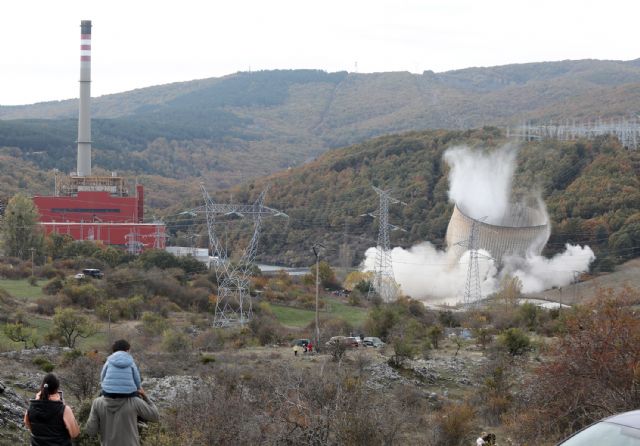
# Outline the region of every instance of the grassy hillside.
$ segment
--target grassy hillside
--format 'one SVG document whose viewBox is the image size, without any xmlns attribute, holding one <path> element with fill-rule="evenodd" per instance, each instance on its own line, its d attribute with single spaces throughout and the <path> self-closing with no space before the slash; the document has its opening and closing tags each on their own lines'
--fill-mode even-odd
<svg viewBox="0 0 640 446">
<path fill-rule="evenodd" d="M 525 120 L 535 120 L 591 117 L 635 116 L 640 110 L 640 65 L 636 62 L 581 60 L 466 69 L 440 73 L 426 72 L 419 76 L 405 72 L 362 74 L 341 72 L 327 73 L 316 70 L 282 70 L 235 74 L 223 77 L 153 87 L 97 98 L 92 103 L 95 165 L 104 169 L 159 176 L 176 179 L 203 178 L 216 187 L 222 188 L 306 162 L 329 149 L 360 142 L 369 138 L 390 133 L 439 128 L 466 128 L 496 125 L 518 124 Z M 40 168 L 67 171 L 74 169 L 77 101 L 71 100 L 23 106 L 0 107 L 0 147 L 17 148 L 16 157 L 31 161 Z"/>
</svg>

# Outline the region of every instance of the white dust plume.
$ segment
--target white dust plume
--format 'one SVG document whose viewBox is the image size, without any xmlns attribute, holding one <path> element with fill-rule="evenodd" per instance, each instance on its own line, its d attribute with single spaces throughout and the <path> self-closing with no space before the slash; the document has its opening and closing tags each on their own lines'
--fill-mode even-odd
<svg viewBox="0 0 640 446">
<path fill-rule="evenodd" d="M 515 146 L 507 144 L 493 151 L 473 150 L 465 146 L 460 146 L 447 150 L 444 155 L 444 159 L 450 167 L 449 180 L 449 199 L 454 202 L 468 215 L 477 219 L 487 216 L 486 222 L 492 224 L 501 224 L 504 217 L 508 212 L 510 204 L 513 174 L 515 169 L 517 153 Z"/>
<path fill-rule="evenodd" d="M 584 246 L 565 244 L 565 251 L 556 255 L 550 259 L 540 256 L 529 256 L 525 259 L 513 258 L 506 259 L 502 274 L 507 274 L 518 277 L 522 283 L 522 293 L 538 292 L 555 287 L 560 287 L 570 284 L 578 274 L 588 271 L 590 265 L 595 259 L 595 255 L 589 246 Z"/>
</svg>

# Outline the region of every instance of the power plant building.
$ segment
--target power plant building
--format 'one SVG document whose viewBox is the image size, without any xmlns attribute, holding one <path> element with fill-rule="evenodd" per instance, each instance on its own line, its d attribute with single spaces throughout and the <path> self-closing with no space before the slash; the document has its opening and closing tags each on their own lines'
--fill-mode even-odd
<svg viewBox="0 0 640 446">
<path fill-rule="evenodd" d="M 33 200 L 40 214 L 40 223 L 47 234 L 56 233 L 69 235 L 75 240 L 88 240 L 125 248 L 133 253 L 138 253 L 145 249 L 153 248 L 164 249 L 166 229 L 164 223 L 144 223 L 144 190 L 142 185 L 136 185 L 134 192 L 130 191 L 124 179 L 114 174 L 110 176 L 95 176 L 91 174 L 90 80 L 91 65 L 91 21 L 81 21 L 80 91 L 77 150 L 77 170 L 68 177 L 56 178 L 55 192 L 53 196 L 35 196 Z"/>
</svg>

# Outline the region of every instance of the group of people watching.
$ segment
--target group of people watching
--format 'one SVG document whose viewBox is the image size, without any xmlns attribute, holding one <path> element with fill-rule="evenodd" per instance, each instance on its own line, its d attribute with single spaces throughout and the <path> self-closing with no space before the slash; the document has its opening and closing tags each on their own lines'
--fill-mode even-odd
<svg viewBox="0 0 640 446">
<path fill-rule="evenodd" d="M 119 340 L 114 343 L 112 348 L 113 352 L 106 360 L 101 373 L 101 395 L 93 401 L 88 420 L 84 429 L 90 437 L 99 434 L 101 446 L 139 446 L 140 442 L 137 424 L 139 418 L 146 421 L 157 421 L 159 417 L 158 409 L 146 395 L 142 387 L 139 370 L 129 352 L 130 346 L 126 340 Z M 25 424 L 31 432 L 31 446 L 72 446 L 71 439 L 80 435 L 80 429 L 71 407 L 64 403 L 63 396 L 58 378 L 50 372 L 44 377 L 39 391 L 31 401 L 24 417 Z"/>
<path fill-rule="evenodd" d="M 313 353 L 313 349 L 314 347 L 311 341 L 307 341 L 309 342 L 304 342 L 300 343 L 296 342 L 293 347 L 294 356 L 297 356 L 300 351 L 304 353 Z"/>
</svg>

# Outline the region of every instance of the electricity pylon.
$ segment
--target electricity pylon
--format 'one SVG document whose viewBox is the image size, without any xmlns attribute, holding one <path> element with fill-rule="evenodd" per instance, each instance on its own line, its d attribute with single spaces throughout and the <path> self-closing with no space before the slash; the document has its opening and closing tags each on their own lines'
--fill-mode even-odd
<svg viewBox="0 0 640 446">
<path fill-rule="evenodd" d="M 210 250 L 213 257 L 213 267 L 218 285 L 218 293 L 213 324 L 216 327 L 226 327 L 246 324 L 252 317 L 252 302 L 250 292 L 250 271 L 256 256 L 262 218 L 268 216 L 289 216 L 279 211 L 263 205 L 267 189 L 263 190 L 256 201 L 252 205 L 234 204 L 215 204 L 202 184 L 202 191 L 205 204 L 203 208 L 206 215 Z M 215 231 L 216 216 L 228 216 L 232 214 L 241 218 L 249 216 L 253 219 L 254 225 L 253 236 L 237 263 L 230 263 L 227 254 L 227 246 L 221 242 Z"/>
<path fill-rule="evenodd" d="M 478 220 L 473 220 L 468 240 L 461 241 L 456 244 L 468 249 L 469 255 L 469 260 L 463 302 L 465 306 L 471 306 L 479 302 L 482 297 L 480 281 L 479 264 L 478 260 L 480 256 L 478 252 L 479 246 L 479 224 L 488 217 L 484 217 Z M 482 256 L 490 259 L 490 257 Z"/>
<path fill-rule="evenodd" d="M 399 287 L 395 280 L 393 269 L 392 258 L 390 248 L 389 229 L 400 229 L 399 227 L 389 224 L 389 219 L 388 212 L 389 204 L 399 203 L 405 205 L 407 204 L 390 196 L 390 190 L 386 191 L 373 186 L 374 191 L 379 195 L 379 208 L 377 212 L 369 215 L 379 217 L 379 229 L 375 263 L 374 268 L 374 277 L 368 293 L 368 298 L 372 297 L 375 291 L 381 298 L 385 302 L 391 302 L 397 298 Z"/>
</svg>

